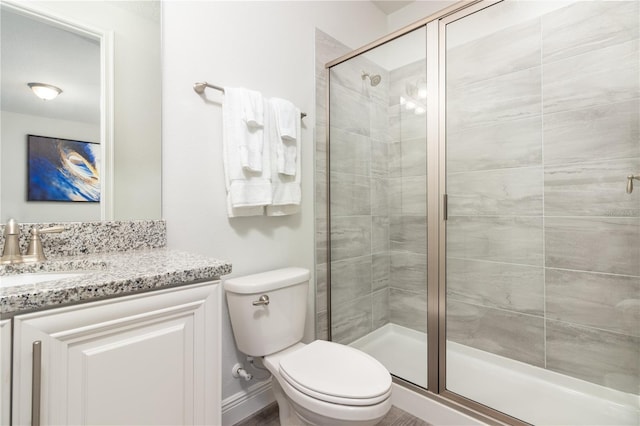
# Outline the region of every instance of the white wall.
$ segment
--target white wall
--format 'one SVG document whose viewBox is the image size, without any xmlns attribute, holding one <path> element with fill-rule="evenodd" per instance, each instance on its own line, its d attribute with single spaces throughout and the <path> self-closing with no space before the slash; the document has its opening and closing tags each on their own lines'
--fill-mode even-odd
<svg viewBox="0 0 640 426">
<path fill-rule="evenodd" d="M 3 162 L 0 172 L 2 185 L 0 189 L 2 196 L 2 221 L 12 218 L 24 223 L 39 222 L 100 220 L 100 203 L 64 202 L 27 202 L 27 134 L 91 142 L 100 142 L 100 128 L 98 124 L 52 119 L 39 116 L 35 116 L 2 111 L 0 116 L 1 128 L 0 139 Z"/>
<path fill-rule="evenodd" d="M 314 270 L 314 153 L 313 127 L 315 122 L 314 35 L 316 26 L 351 46 L 359 46 L 384 35 L 386 31 L 386 17 L 369 2 L 204 2 L 168 1 L 163 3 L 163 215 L 167 222 L 169 248 L 188 250 L 232 261 L 233 277 L 293 265 Z M 265 95 L 287 98 L 308 114 L 302 123 L 302 175 L 303 197 L 301 214 L 289 217 L 227 218 L 222 160 L 221 94 L 208 88 L 203 99 L 193 91 L 192 84 L 205 80 L 220 86 L 242 86 L 260 91 Z M 241 392 L 249 386 L 231 377 L 230 370 L 236 360 L 245 360 L 236 352 L 225 303 L 223 314 L 223 399 Z M 313 339 L 313 288 L 310 288 L 306 339 Z"/>
</svg>

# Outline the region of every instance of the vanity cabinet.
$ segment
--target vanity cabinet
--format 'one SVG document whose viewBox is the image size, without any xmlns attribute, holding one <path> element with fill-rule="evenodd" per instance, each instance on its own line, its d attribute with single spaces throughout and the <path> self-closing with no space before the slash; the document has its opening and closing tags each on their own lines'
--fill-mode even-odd
<svg viewBox="0 0 640 426">
<path fill-rule="evenodd" d="M 180 425 L 205 424 L 211 425 L 220 424 L 220 314 L 220 282 L 207 282 L 17 316 L 13 318 L 13 425 L 31 424 L 32 416 L 39 417 L 39 424 Z"/>
</svg>

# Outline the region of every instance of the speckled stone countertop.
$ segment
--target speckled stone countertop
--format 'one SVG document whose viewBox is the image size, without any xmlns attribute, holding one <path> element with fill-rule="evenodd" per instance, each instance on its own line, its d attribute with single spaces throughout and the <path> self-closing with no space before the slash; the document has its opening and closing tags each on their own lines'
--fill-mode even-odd
<svg viewBox="0 0 640 426">
<path fill-rule="evenodd" d="M 0 276 L 19 273 L 42 272 L 60 272 L 89 271 L 85 274 L 53 281 L 46 281 L 34 284 L 6 287 L 0 287 L 0 318 L 7 318 L 22 312 L 51 308 L 73 303 L 90 301 L 108 296 L 121 296 L 140 291 L 156 289 L 218 278 L 231 272 L 231 263 L 194 254 L 163 248 L 147 249 L 102 253 L 55 258 L 39 264 L 0 265 Z"/>
</svg>

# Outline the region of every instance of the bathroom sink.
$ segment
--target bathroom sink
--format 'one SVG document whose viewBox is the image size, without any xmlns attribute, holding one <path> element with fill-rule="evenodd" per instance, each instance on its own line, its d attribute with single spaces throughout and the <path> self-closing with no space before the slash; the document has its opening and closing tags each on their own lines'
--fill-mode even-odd
<svg viewBox="0 0 640 426">
<path fill-rule="evenodd" d="M 47 281 L 51 281 L 69 278 L 78 277 L 87 273 L 86 271 L 67 271 L 63 272 L 42 272 L 0 276 L 0 288 L 23 285 L 34 284 Z"/>
</svg>

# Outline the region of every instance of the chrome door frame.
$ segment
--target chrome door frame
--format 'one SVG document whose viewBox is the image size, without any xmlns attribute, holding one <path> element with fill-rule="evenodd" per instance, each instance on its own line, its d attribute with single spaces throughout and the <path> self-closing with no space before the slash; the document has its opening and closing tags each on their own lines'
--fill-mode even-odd
<svg viewBox="0 0 640 426">
<path fill-rule="evenodd" d="M 450 23 L 498 3 L 504 0 L 470 0 L 459 2 L 327 63 L 325 67 L 327 85 L 326 98 L 326 183 L 327 241 L 326 245 L 327 315 L 328 339 L 332 341 L 331 324 L 331 244 L 330 171 L 330 68 L 396 39 L 408 33 L 424 26 L 427 33 L 427 93 L 436 93 L 436 96 L 429 96 L 427 100 L 427 188 L 437 188 L 437 191 L 427 191 L 427 275 L 428 309 L 427 313 L 428 355 L 427 363 L 428 385 L 426 389 L 393 375 L 393 382 L 417 393 L 491 425 L 529 425 L 527 423 L 446 389 L 446 207 L 446 25 Z"/>
<path fill-rule="evenodd" d="M 437 70 L 431 70 L 438 73 L 439 86 L 438 99 L 439 103 L 438 114 L 439 132 L 437 142 L 438 147 L 439 177 L 438 182 L 439 193 L 443 199 L 440 203 L 440 214 L 438 226 L 438 248 L 439 258 L 437 263 L 429 263 L 427 268 L 437 269 L 438 273 L 437 283 L 438 291 L 438 349 L 439 353 L 438 374 L 439 379 L 437 394 L 446 400 L 463 406 L 491 419 L 498 424 L 521 425 L 528 425 L 528 423 L 456 393 L 446 388 L 446 349 L 447 345 L 446 332 L 446 295 L 447 265 L 446 258 L 447 226 L 446 197 L 447 193 L 446 164 L 446 94 L 446 25 L 489 7 L 496 5 L 505 0 L 484 0 L 458 10 L 438 20 L 438 51 Z"/>
</svg>

